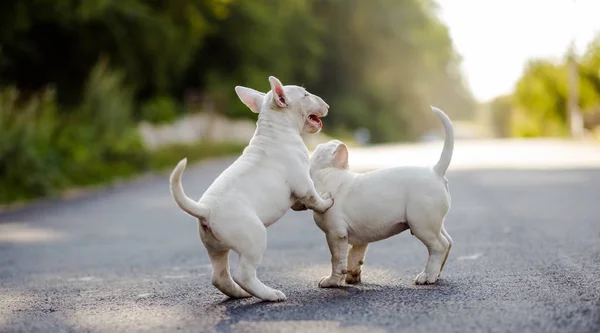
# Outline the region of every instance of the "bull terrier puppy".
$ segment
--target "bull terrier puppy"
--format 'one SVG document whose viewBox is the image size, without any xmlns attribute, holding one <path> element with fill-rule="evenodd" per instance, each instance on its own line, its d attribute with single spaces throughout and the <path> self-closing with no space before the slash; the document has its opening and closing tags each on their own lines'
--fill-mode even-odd
<svg viewBox="0 0 600 333">
<path fill-rule="evenodd" d="M 436 282 L 445 263 L 452 245 L 452 240 L 444 228 L 444 220 L 450 208 L 450 196 L 445 173 L 451 161 L 454 144 L 454 132 L 452 123 L 445 113 L 432 106 L 433 111 L 442 122 L 445 132 L 445 143 L 439 160 L 433 168 L 423 167 L 397 167 L 362 173 L 354 173 L 349 170 L 347 146 L 339 140 L 333 140 L 318 146 L 310 158 L 310 174 L 318 191 L 330 194 L 335 201 L 333 207 L 324 213 L 316 211 L 313 214 L 315 222 L 325 234 L 331 255 L 332 271 L 330 275 L 322 278 L 319 283 L 319 288 L 341 286 L 344 280 L 350 284 L 360 282 L 365 254 L 369 243 L 385 239 L 409 229 L 427 247 L 429 255 L 425 269 L 415 277 L 415 284 L 432 284 Z M 293 210 L 302 210 L 307 207 L 300 201 L 293 205 Z"/>
<path fill-rule="evenodd" d="M 257 127 L 254 135 L 240 157 L 215 180 L 197 202 L 185 195 L 181 182 L 187 159 L 180 161 L 170 176 L 170 186 L 173 199 L 182 210 L 198 219 L 200 238 L 207 250 L 213 268 L 212 284 L 229 297 L 236 298 L 255 296 L 264 301 L 284 301 L 286 297 L 284 293 L 264 285 L 256 276 L 256 270 L 266 249 L 267 243 L 266 228 L 282 217 L 294 202 L 298 201 L 317 212 L 323 213 L 332 206 L 333 201 L 327 193 L 319 196 L 309 175 L 309 154 L 300 133 L 318 133 L 323 125 L 320 118 L 327 115 L 329 106 L 319 97 L 298 86 L 290 85 L 284 86 L 276 77 L 269 77 L 271 90 L 265 94 L 249 88 L 238 86 L 234 88 L 242 102 L 258 115 Z M 239 262 L 232 279 L 228 261 L 230 249 L 239 254 Z"/>
</svg>

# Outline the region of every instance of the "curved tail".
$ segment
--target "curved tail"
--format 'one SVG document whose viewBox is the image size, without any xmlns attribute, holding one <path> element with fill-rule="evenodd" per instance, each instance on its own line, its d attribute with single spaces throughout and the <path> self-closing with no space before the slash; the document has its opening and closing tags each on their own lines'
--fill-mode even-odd
<svg viewBox="0 0 600 333">
<path fill-rule="evenodd" d="M 199 218 L 207 218 L 209 212 L 207 208 L 200 203 L 193 200 L 186 195 L 183 189 L 181 182 L 182 175 L 185 169 L 187 162 L 187 158 L 185 158 L 179 162 L 171 174 L 170 179 L 170 189 L 173 197 L 178 206 L 189 215 Z"/>
<path fill-rule="evenodd" d="M 450 119 L 444 112 L 437 108 L 432 106 L 433 111 L 441 121 L 444 128 L 445 134 L 445 140 L 442 152 L 439 160 L 433 168 L 434 172 L 439 175 L 443 177 L 450 164 L 452 158 L 454 146 L 454 129 L 452 123 Z"/>
</svg>

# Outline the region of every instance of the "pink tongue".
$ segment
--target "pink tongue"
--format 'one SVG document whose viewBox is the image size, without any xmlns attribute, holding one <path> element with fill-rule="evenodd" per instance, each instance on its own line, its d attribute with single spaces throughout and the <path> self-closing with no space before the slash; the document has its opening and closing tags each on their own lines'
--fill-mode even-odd
<svg viewBox="0 0 600 333">
<path fill-rule="evenodd" d="M 322 122 L 320 118 L 316 116 L 311 116 L 311 119 L 314 121 L 318 123 L 319 127 L 322 127 Z"/>
</svg>

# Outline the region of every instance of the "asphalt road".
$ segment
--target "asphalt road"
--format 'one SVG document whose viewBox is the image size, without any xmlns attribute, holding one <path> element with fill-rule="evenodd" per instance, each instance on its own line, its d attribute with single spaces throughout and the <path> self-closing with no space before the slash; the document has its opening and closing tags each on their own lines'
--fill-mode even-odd
<svg viewBox="0 0 600 333">
<path fill-rule="evenodd" d="M 289 299 L 281 303 L 261 303 L 257 299 L 229 300 L 210 284 L 210 263 L 199 239 L 195 222 L 176 207 L 169 194 L 166 174 L 148 178 L 115 188 L 68 201 L 36 205 L 0 215 L 0 332 L 297 332 L 462 332 L 600 332 L 600 168 L 518 169 L 504 165 L 502 169 L 452 168 L 448 176 L 453 200 L 446 227 L 455 242 L 441 280 L 434 286 L 414 286 L 411 281 L 423 269 L 426 259 L 426 248 L 408 232 L 372 245 L 368 251 L 361 285 L 336 289 L 319 289 L 316 282 L 329 271 L 329 255 L 324 237 L 307 212 L 289 212 L 269 230 L 268 250 L 258 271 L 261 281 L 285 292 Z M 188 194 L 198 197 L 211 182 L 232 160 L 219 160 L 187 168 L 183 181 Z M 379 153 L 394 154 L 394 147 L 389 147 Z"/>
</svg>

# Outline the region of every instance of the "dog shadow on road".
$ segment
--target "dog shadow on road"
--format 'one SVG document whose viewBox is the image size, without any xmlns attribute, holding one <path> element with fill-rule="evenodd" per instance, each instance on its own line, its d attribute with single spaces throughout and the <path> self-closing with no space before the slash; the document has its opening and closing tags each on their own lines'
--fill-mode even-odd
<svg viewBox="0 0 600 333">
<path fill-rule="evenodd" d="M 239 300 L 229 299 L 218 303 L 225 308 L 225 318 L 216 325 L 217 331 L 228 331 L 232 329 L 267 331 L 273 330 L 281 322 L 301 328 L 311 327 L 325 329 L 332 325 L 337 326 L 333 330 L 345 327 L 362 326 L 366 321 L 371 325 L 375 322 L 384 323 L 392 318 L 396 321 L 405 319 L 409 326 L 415 312 L 423 315 L 438 311 L 447 311 L 448 304 L 460 298 L 460 285 L 441 279 L 435 285 L 425 286 L 414 286 L 411 281 L 401 281 L 400 285 L 382 285 L 370 283 L 361 283 L 357 285 L 323 289 L 315 288 L 297 288 L 288 293 L 288 301 L 276 303 L 268 302 L 262 302 L 254 298 Z"/>
</svg>

